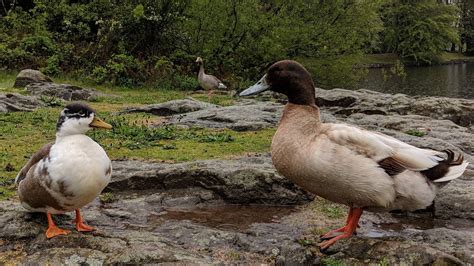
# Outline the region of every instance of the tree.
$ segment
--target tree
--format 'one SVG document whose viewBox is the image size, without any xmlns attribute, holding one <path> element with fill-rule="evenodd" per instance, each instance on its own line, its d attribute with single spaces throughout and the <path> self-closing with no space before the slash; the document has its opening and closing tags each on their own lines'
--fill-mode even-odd
<svg viewBox="0 0 474 266">
<path fill-rule="evenodd" d="M 461 30 L 460 28 L 461 34 L 461 43 L 466 45 L 465 55 L 474 56 L 474 1 L 470 0 L 463 0 L 458 2 L 458 6 L 460 7 L 461 13 L 460 24 Z"/>
<path fill-rule="evenodd" d="M 403 58 L 419 63 L 423 63 L 430 64 L 436 61 L 439 54 L 447 48 L 452 43 L 459 43 L 459 37 L 457 29 L 455 27 L 458 16 L 458 10 L 455 6 L 442 4 L 434 0 L 419 0 L 415 1 L 399 0 L 389 1 L 384 7 L 382 11 L 384 24 L 383 39 L 386 51 L 398 53 Z"/>
</svg>

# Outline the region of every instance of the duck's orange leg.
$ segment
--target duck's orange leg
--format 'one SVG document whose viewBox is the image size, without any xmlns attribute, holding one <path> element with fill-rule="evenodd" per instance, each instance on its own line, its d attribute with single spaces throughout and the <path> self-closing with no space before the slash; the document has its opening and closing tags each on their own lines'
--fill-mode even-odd
<svg viewBox="0 0 474 266">
<path fill-rule="evenodd" d="M 208 97 L 208 101 L 212 101 L 211 100 L 213 94 L 213 90 L 211 90 L 213 89 L 209 90 L 207 95 Z"/>
<path fill-rule="evenodd" d="M 325 250 L 330 246 L 340 239 L 347 238 L 351 237 L 354 233 L 358 225 L 358 222 L 362 214 L 363 210 L 362 208 L 353 208 L 351 217 L 348 224 L 345 227 L 343 234 L 334 237 L 334 238 L 324 241 L 323 242 L 319 244 L 319 246 L 321 250 Z"/>
<path fill-rule="evenodd" d="M 76 229 L 81 232 L 89 232 L 95 230 L 93 227 L 89 226 L 84 223 L 80 213 L 80 210 L 78 209 L 75 210 L 76 214 L 76 218 L 75 221 L 76 225 Z"/>
<path fill-rule="evenodd" d="M 46 231 L 46 236 L 48 239 L 59 235 L 66 235 L 70 233 L 70 232 L 71 231 L 58 228 L 55 224 L 50 213 L 46 213 L 48 221 L 48 228 Z"/>
<path fill-rule="evenodd" d="M 350 221 L 353 215 L 353 210 L 352 206 L 349 210 L 349 212 L 346 221 L 345 226 L 342 227 L 337 229 L 332 230 L 327 233 L 320 236 L 320 238 L 324 240 L 329 239 L 334 237 L 333 234 L 339 232 L 344 232 Z"/>
</svg>

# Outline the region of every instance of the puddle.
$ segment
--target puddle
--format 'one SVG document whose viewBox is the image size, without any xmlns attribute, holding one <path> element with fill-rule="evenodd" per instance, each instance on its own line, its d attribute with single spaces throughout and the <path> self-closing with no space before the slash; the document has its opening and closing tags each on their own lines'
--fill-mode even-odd
<svg viewBox="0 0 474 266">
<path fill-rule="evenodd" d="M 399 221 L 392 223 L 382 223 L 377 225 L 380 229 L 392 231 L 402 231 L 406 229 L 412 229 L 425 230 L 435 228 L 443 227 L 457 230 L 461 229 L 469 231 L 474 231 L 474 226 L 470 221 L 462 219 L 455 219 L 445 220 L 429 218 L 417 217 L 408 217 L 404 218 L 396 219 Z"/>
<path fill-rule="evenodd" d="M 368 231 L 364 235 L 375 238 L 385 237 L 390 236 L 394 236 L 409 235 L 415 232 L 425 230 L 436 228 L 443 228 L 441 227 L 457 230 L 470 231 L 474 232 L 474 226 L 471 221 L 463 219 L 455 219 L 445 220 L 422 217 L 405 217 L 401 218 L 396 218 L 397 222 L 383 223 L 375 223 L 372 225 L 366 225 Z"/>
<path fill-rule="evenodd" d="M 259 223 L 273 223 L 277 222 L 283 217 L 288 215 L 297 210 L 297 206 L 279 206 L 257 205 L 220 205 L 222 206 L 201 207 L 185 209 L 181 208 L 166 208 L 164 212 L 159 217 L 163 219 L 178 220 L 189 220 L 195 223 L 224 230 L 232 230 L 241 231 L 249 228 L 252 224 Z"/>
</svg>

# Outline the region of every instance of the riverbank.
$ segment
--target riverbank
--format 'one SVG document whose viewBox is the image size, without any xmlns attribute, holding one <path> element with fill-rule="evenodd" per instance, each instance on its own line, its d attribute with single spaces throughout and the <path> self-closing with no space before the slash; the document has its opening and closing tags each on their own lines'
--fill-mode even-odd
<svg viewBox="0 0 474 266">
<path fill-rule="evenodd" d="M 362 56 L 358 63 L 356 64 L 358 67 L 369 68 L 389 68 L 397 64 L 397 61 L 402 61 L 405 66 L 417 66 L 417 63 L 405 62 L 398 56 L 395 54 L 387 53 L 385 54 L 369 54 Z M 439 65 L 458 64 L 474 62 L 474 57 L 465 56 L 459 53 L 443 52 L 436 63 L 432 65 Z"/>
<path fill-rule="evenodd" d="M 254 99 L 235 98 L 228 95 L 216 95 L 210 104 L 206 94 L 165 91 L 99 87 L 100 96 L 89 101 L 105 121 L 114 124 L 114 131 L 93 131 L 89 135 L 99 142 L 113 160 L 113 180 L 100 197 L 83 209 L 84 219 L 98 230 L 91 234 L 74 232 L 70 235 L 47 240 L 43 234 L 46 224 L 44 215 L 31 215 L 23 210 L 14 192 L 13 177 L 34 151 L 54 137 L 54 126 L 63 101 L 56 98 L 30 96 L 23 90 L 4 88 L 0 90 L 11 105 L 26 107 L 20 111 L 7 109 L 1 116 L 0 160 L 1 192 L 4 200 L 0 200 L 0 263 L 12 264 L 19 263 L 157 263 L 162 262 L 211 264 L 216 263 L 309 264 L 337 265 L 354 264 L 452 264 L 457 265 L 473 263 L 474 229 L 472 225 L 474 218 L 474 153 L 473 132 L 474 101 L 440 97 L 412 97 L 400 94 L 394 95 L 365 90 L 354 91 L 339 89 L 330 90 L 316 89 L 317 101 L 324 121 L 349 123 L 389 135 L 416 146 L 442 150 L 449 149 L 463 153 L 470 164 L 465 175 L 453 181 L 441 190 L 435 202 L 434 217 L 430 213 L 390 214 L 363 214 L 357 236 L 340 241 L 325 254 L 318 251 L 319 234 L 343 224 L 347 208 L 321 199 L 305 192 L 278 174 L 272 165 L 269 155 L 270 142 L 282 112 L 284 99 L 270 93 Z M 70 229 L 71 215 L 56 216 L 59 226 Z"/>
</svg>

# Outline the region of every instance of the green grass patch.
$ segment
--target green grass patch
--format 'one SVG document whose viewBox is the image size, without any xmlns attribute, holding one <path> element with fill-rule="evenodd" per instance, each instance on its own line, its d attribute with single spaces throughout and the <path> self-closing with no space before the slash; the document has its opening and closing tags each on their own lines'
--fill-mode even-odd
<svg viewBox="0 0 474 266">
<path fill-rule="evenodd" d="M 0 90 L 13 87 L 13 86 L 17 72 L 10 71 L 6 72 L 4 71 L 0 71 Z"/>
<path fill-rule="evenodd" d="M 360 57 L 359 60 L 358 64 L 366 65 L 371 64 L 384 64 L 382 65 L 389 64 L 395 64 L 397 60 L 400 60 L 400 57 L 398 55 L 391 53 L 386 53 L 382 54 L 366 54 Z"/>
<path fill-rule="evenodd" d="M 311 208 L 316 212 L 323 215 L 328 218 L 333 219 L 339 219 L 345 216 L 346 214 L 346 210 L 344 206 L 339 204 L 334 203 L 322 198 L 318 198 L 311 204 Z"/>
<path fill-rule="evenodd" d="M 156 123 L 161 118 L 147 114 L 125 114 L 117 115 L 115 112 L 132 105 L 157 103 L 175 99 L 181 99 L 187 94 L 181 91 L 159 90 L 144 88 L 133 89 L 121 88 L 101 87 L 100 90 L 117 96 L 89 103 L 94 108 L 98 111 L 99 116 L 114 126 L 113 130 L 92 130 L 87 134 L 102 145 L 111 159 L 132 159 L 175 162 L 216 158 L 228 158 L 256 152 L 267 152 L 270 148 L 271 139 L 276 129 L 269 129 L 253 132 L 237 132 L 226 129 L 207 129 L 193 128 L 187 129 L 170 126 L 149 126 Z M 33 112 L 16 112 L 0 114 L 0 199 L 8 198 L 14 194 L 13 180 L 20 169 L 36 151 L 49 142 L 54 141 L 56 122 L 65 102 L 54 98 L 45 99 L 49 107 L 39 108 Z M 213 95 L 214 102 L 220 104 L 233 104 L 232 97 L 225 95 Z M 207 94 L 188 94 L 202 100 L 207 100 Z M 21 92 L 22 90 L 6 88 L 0 91 Z M 3 82 L 8 85 L 12 82 Z M 77 85 L 82 85 L 72 82 L 68 82 Z"/>
<path fill-rule="evenodd" d="M 423 131 L 421 131 L 417 129 L 410 129 L 404 132 L 406 133 L 406 134 L 418 137 L 422 137 L 426 135 L 427 134 Z"/>
<path fill-rule="evenodd" d="M 104 192 L 106 193 L 101 193 L 99 196 L 99 200 L 103 203 L 111 203 L 117 200 L 117 196 L 111 192 Z"/>
<path fill-rule="evenodd" d="M 442 52 L 440 56 L 440 61 L 442 62 L 457 61 L 461 60 L 470 61 L 474 61 L 474 57 L 470 56 L 466 56 L 460 53 L 448 52 Z"/>
<path fill-rule="evenodd" d="M 322 265 L 327 266 L 346 266 L 347 264 L 340 260 L 328 257 L 324 257 L 326 258 L 322 258 L 321 261 Z"/>
</svg>

